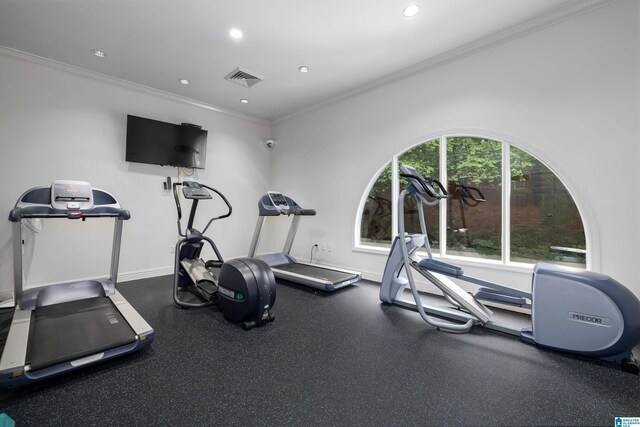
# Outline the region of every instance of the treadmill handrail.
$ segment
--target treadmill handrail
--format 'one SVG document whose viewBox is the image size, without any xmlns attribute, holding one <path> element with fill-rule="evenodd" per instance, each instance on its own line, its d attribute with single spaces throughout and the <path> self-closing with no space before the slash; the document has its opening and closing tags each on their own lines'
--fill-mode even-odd
<svg viewBox="0 0 640 427">
<path fill-rule="evenodd" d="M 16 305 L 23 306 L 22 297 L 24 290 L 23 251 L 22 246 L 23 239 L 22 234 L 22 219 L 26 218 L 65 219 L 108 218 L 113 218 L 115 223 L 111 250 L 110 281 L 116 286 L 118 270 L 123 220 L 128 220 L 131 216 L 129 211 L 121 208 L 114 196 L 105 191 L 90 187 L 90 183 L 85 183 L 92 190 L 92 197 L 98 196 L 104 202 L 82 206 L 63 209 L 54 208 L 52 197 L 50 192 L 52 187 L 35 187 L 22 194 L 11 211 L 8 218 L 12 225 L 14 294 Z M 54 181 L 54 185 L 58 182 L 64 181 Z"/>
<path fill-rule="evenodd" d="M 131 215 L 129 210 L 121 209 L 109 206 L 97 206 L 90 210 L 61 210 L 41 205 L 34 205 L 19 208 L 15 208 L 10 211 L 8 219 L 12 222 L 19 222 L 25 218 L 86 218 L 113 217 L 125 220 L 130 219 Z"/>
</svg>

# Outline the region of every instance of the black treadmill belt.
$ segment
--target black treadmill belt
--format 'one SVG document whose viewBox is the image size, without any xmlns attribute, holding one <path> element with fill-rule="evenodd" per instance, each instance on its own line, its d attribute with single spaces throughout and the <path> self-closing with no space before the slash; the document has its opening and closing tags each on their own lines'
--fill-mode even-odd
<svg viewBox="0 0 640 427">
<path fill-rule="evenodd" d="M 297 263 L 287 263 L 273 266 L 272 268 L 302 275 L 319 279 L 324 279 L 332 283 L 339 283 L 357 277 L 357 274 L 346 273 L 327 268 Z"/>
<path fill-rule="evenodd" d="M 0 354 L 3 353 L 13 317 L 15 312 L 14 308 L 5 308 L 0 310 Z"/>
<path fill-rule="evenodd" d="M 96 297 L 87 299 L 40 307 L 32 312 L 27 353 L 27 362 L 34 371 L 94 354 L 113 348 L 135 342 L 135 333 L 108 297 Z"/>
</svg>

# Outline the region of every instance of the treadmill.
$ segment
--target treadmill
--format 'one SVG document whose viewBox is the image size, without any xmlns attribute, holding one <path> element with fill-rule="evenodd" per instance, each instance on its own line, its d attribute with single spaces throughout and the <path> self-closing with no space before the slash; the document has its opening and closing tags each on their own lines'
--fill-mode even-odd
<svg viewBox="0 0 640 427">
<path fill-rule="evenodd" d="M 108 192 L 94 188 L 87 182 L 58 180 L 49 187 L 35 187 L 22 194 L 9 216 L 12 223 L 15 309 L 0 361 L 0 388 L 6 389 L 24 385 L 139 350 L 151 344 L 155 332 L 116 289 L 119 258 L 123 221 L 130 218 L 129 210 L 123 210 L 115 198 Z M 77 220 L 100 218 L 115 218 L 110 275 L 109 279 L 83 280 L 24 289 L 22 254 L 22 222 L 31 218 L 51 218 Z"/>
<path fill-rule="evenodd" d="M 276 278 L 322 290 L 327 292 L 331 292 L 357 282 L 361 279 L 361 273 L 332 267 L 326 267 L 314 264 L 300 262 L 290 255 L 291 248 L 302 216 L 314 216 L 317 212 L 313 209 L 305 209 L 299 206 L 295 201 L 279 192 L 271 191 L 261 197 L 258 204 L 259 210 L 259 215 L 249 252 L 249 257 L 263 260 L 270 266 Z M 282 253 L 272 253 L 256 255 L 256 251 L 259 243 L 261 232 L 266 216 L 294 215 Z"/>
</svg>

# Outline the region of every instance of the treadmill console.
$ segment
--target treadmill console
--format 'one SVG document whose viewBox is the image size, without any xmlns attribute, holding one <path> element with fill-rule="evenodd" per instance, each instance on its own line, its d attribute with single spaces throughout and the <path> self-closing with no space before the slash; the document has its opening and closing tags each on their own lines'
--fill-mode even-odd
<svg viewBox="0 0 640 427">
<path fill-rule="evenodd" d="M 274 207 L 280 211 L 284 213 L 288 212 L 290 207 L 288 204 L 286 199 L 282 193 L 273 191 L 268 191 L 267 193 Z"/>
<path fill-rule="evenodd" d="M 183 187 L 182 189 L 184 197 L 188 199 L 211 199 L 212 197 L 206 189 L 201 185 L 197 182 L 193 181 L 183 181 Z"/>
<path fill-rule="evenodd" d="M 94 208 L 93 193 L 92 187 L 88 182 L 64 180 L 56 180 L 51 186 L 51 205 L 53 209 L 62 210 L 68 210 L 77 211 L 90 210 Z"/>
</svg>

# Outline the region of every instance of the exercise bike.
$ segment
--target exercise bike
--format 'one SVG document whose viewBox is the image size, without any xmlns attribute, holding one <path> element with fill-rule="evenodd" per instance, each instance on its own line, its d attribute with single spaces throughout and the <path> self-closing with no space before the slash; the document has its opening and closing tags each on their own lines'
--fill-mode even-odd
<svg viewBox="0 0 640 427">
<path fill-rule="evenodd" d="M 409 186 L 401 192 L 398 203 L 399 235 L 395 238 L 386 264 L 380 291 L 380 298 L 384 303 L 394 304 L 417 311 L 425 322 L 443 331 L 458 333 L 468 332 L 475 325 L 520 337 L 525 342 L 551 349 L 605 360 L 620 364 L 625 371 L 638 374 L 639 369 L 631 351 L 640 341 L 640 301 L 632 292 L 608 276 L 585 270 L 545 263 L 537 263 L 533 269 L 532 292 L 527 292 L 466 275 L 460 267 L 434 259 L 428 239 L 423 210 L 423 206 L 436 206 L 447 197 L 447 192 L 438 180 L 425 178 L 411 166 L 401 165 L 401 176 L 409 180 Z M 491 310 L 480 301 L 526 308 L 531 312 L 531 327 L 519 328 L 495 321 Z M 415 285 L 412 268 L 441 290 L 451 307 L 430 306 L 423 303 Z M 405 197 L 414 197 L 418 206 L 421 234 L 405 234 L 404 217 L 404 201 Z M 480 286 L 473 294 L 467 292 L 451 279 L 461 280 Z M 408 284 L 414 301 L 402 300 L 402 293 Z M 420 258 L 417 253 L 424 246 L 428 258 Z M 403 269 L 407 278 L 399 276 Z"/>
<path fill-rule="evenodd" d="M 227 320 L 242 324 L 243 329 L 247 330 L 274 320 L 275 316 L 272 312 L 276 296 L 275 278 L 269 266 L 261 260 L 249 258 L 241 258 L 224 261 L 217 247 L 211 238 L 204 235 L 213 221 L 229 217 L 233 210 L 225 196 L 214 188 L 192 181 L 173 183 L 173 192 L 178 214 L 177 225 L 179 234 L 182 238 L 176 243 L 175 250 L 173 288 L 173 298 L 176 305 L 184 309 L 210 306 L 214 304 L 218 305 L 223 315 Z M 208 190 L 218 195 L 227 206 L 227 212 L 209 220 L 202 232 L 193 227 L 199 201 L 213 199 Z M 184 233 L 181 225 L 182 211 L 177 189 L 181 185 L 183 196 L 192 201 L 187 227 Z M 200 257 L 205 241 L 213 249 L 216 259 L 204 262 Z M 188 302 L 180 297 L 180 291 L 192 291 L 202 302 Z"/>
</svg>

